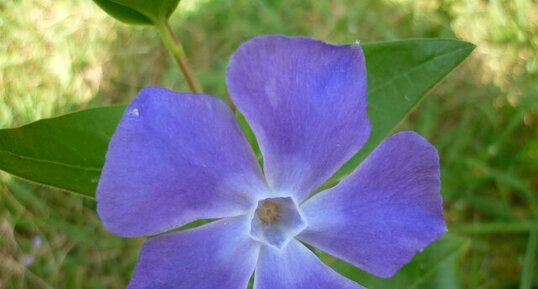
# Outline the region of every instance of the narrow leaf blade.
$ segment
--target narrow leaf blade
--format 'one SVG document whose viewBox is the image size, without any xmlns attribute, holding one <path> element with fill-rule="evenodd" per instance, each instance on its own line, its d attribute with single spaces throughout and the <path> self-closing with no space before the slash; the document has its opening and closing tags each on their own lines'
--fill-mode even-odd
<svg viewBox="0 0 538 289">
<path fill-rule="evenodd" d="M 532 231 L 530 232 L 523 264 L 523 268 L 521 276 L 520 289 L 530 289 L 534 286 L 532 285 L 534 277 L 536 259 L 538 255 L 538 222 Z"/>
</svg>

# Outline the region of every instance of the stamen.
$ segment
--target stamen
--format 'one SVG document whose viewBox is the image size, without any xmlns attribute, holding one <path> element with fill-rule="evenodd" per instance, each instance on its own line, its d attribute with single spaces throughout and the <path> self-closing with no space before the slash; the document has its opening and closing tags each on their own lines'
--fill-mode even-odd
<svg viewBox="0 0 538 289">
<path fill-rule="evenodd" d="M 274 222 L 278 221 L 279 217 L 280 217 L 279 206 L 274 202 L 269 200 L 265 200 L 260 204 L 256 210 L 256 213 L 258 217 L 263 223 L 270 224 Z"/>
</svg>

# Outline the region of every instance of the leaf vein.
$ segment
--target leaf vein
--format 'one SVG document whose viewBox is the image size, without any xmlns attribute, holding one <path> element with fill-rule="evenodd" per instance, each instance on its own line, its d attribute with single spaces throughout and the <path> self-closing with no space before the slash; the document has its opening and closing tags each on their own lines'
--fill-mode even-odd
<svg viewBox="0 0 538 289">
<path fill-rule="evenodd" d="M 69 168 L 81 170 L 86 171 L 91 171 L 100 172 L 101 170 L 100 168 L 92 167 L 85 167 L 77 165 L 59 162 L 50 160 L 40 159 L 28 156 L 22 155 L 8 151 L 9 150 L 0 149 L 0 153 L 2 153 L 10 155 L 23 160 L 31 161 L 41 163 L 54 165 Z"/>
<path fill-rule="evenodd" d="M 451 50 L 445 53 L 437 55 L 417 65 L 405 72 L 397 75 L 382 84 L 371 89 L 371 90 L 367 93 L 371 95 L 375 93 L 385 87 L 389 85 L 393 82 L 400 78 L 408 76 L 408 75 L 422 67 L 438 59 L 439 58 L 445 57 L 447 55 L 459 52 L 463 50 L 467 50 L 469 48 L 465 47 L 464 47 L 459 48 L 454 50 Z"/>
</svg>

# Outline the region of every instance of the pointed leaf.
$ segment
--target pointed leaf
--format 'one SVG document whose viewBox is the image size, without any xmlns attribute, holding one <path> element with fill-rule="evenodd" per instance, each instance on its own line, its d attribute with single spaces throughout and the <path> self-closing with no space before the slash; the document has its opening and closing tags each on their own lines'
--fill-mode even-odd
<svg viewBox="0 0 538 289">
<path fill-rule="evenodd" d="M 150 1 L 146 0 L 94 0 L 95 3 L 111 16 L 122 22 L 129 24 L 149 25 L 158 23 L 161 20 L 169 18 L 169 17 L 177 7 L 180 0 L 154 0 Z"/>
<path fill-rule="evenodd" d="M 124 23 L 134 25 L 151 25 L 152 21 L 147 17 L 135 10 L 125 6 L 116 3 L 110 0 L 93 0 L 96 4 L 108 14 L 114 18 Z"/>
<path fill-rule="evenodd" d="M 91 109 L 54 118 L 41 120 L 18 128 L 0 130 L 0 169 L 20 177 L 36 182 L 93 197 L 103 163 L 109 140 L 112 135 L 125 107 L 121 105 L 103 108 Z"/>
<path fill-rule="evenodd" d="M 475 48 L 473 44 L 455 40 L 407 40 L 403 41 L 369 44 L 363 45 L 368 73 L 368 112 L 372 127 L 370 138 L 361 151 L 357 154 L 338 171 L 329 182 L 338 180 L 355 169 L 362 160 L 385 138 L 391 134 L 398 125 L 417 105 L 433 87 L 464 60 Z"/>
</svg>

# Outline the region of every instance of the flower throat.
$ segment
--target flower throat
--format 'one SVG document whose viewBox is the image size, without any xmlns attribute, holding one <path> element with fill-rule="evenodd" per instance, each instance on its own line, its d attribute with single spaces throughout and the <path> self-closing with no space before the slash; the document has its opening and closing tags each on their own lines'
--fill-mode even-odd
<svg viewBox="0 0 538 289">
<path fill-rule="evenodd" d="M 256 210 L 256 214 L 260 220 L 264 223 L 269 224 L 273 223 L 279 220 L 280 216 L 280 209 L 278 205 L 274 202 L 270 200 L 265 200 L 260 204 Z"/>
</svg>

